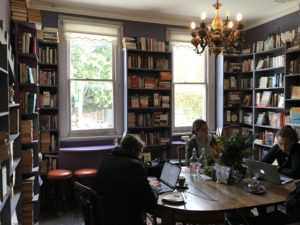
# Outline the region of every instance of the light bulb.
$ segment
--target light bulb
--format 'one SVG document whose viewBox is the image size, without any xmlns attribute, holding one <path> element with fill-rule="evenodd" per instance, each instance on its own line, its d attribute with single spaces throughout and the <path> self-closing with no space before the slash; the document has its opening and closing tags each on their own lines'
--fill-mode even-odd
<svg viewBox="0 0 300 225">
<path fill-rule="evenodd" d="M 229 21 L 228 26 L 230 29 L 233 28 L 233 22 L 231 21 Z"/>
<path fill-rule="evenodd" d="M 191 29 L 194 30 L 195 30 L 196 26 L 195 22 L 193 20 L 191 24 Z"/>
<path fill-rule="evenodd" d="M 240 13 L 238 13 L 236 18 L 239 23 L 242 19 L 242 14 Z"/>
<path fill-rule="evenodd" d="M 204 20 L 206 19 L 207 15 L 205 11 L 203 11 L 201 15 L 201 19 Z"/>
</svg>

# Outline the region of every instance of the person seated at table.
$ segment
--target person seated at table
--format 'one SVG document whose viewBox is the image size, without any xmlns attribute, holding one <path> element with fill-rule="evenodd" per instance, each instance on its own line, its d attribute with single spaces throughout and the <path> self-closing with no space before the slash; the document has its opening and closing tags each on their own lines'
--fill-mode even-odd
<svg viewBox="0 0 300 225">
<path fill-rule="evenodd" d="M 106 225 L 145 225 L 144 218 L 144 212 L 152 208 L 156 205 L 158 196 L 154 189 L 157 188 L 158 183 L 150 183 L 148 182 L 143 162 L 139 159 L 142 155 L 144 144 L 139 138 L 131 134 L 126 134 L 121 141 L 120 146 L 115 147 L 111 154 L 106 157 L 101 163 L 98 169 L 94 182 L 93 189 L 103 197 L 104 201 L 104 217 Z"/>
<path fill-rule="evenodd" d="M 278 164 L 278 171 L 283 174 L 289 177 L 296 179 L 300 179 L 300 150 L 299 137 L 296 130 L 290 126 L 286 125 L 281 128 L 276 134 L 276 143 L 264 157 L 262 161 L 271 164 L 276 160 Z"/>
<path fill-rule="evenodd" d="M 189 162 L 192 155 L 193 150 L 195 147 L 196 151 L 197 157 L 200 157 L 201 153 L 201 149 L 205 147 L 206 151 L 210 151 L 213 147 L 217 145 L 217 142 L 213 135 L 208 133 L 208 126 L 207 122 L 201 119 L 198 119 L 193 122 L 192 129 L 192 136 L 186 145 L 186 151 L 185 155 L 186 161 L 186 165 L 189 165 Z"/>
</svg>

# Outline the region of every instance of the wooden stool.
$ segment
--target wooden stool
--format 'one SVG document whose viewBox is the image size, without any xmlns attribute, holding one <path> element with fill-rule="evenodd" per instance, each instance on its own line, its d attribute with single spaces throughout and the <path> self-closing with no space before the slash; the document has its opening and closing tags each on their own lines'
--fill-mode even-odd
<svg viewBox="0 0 300 225">
<path fill-rule="evenodd" d="M 93 168 L 81 168 L 83 169 L 79 169 L 74 172 L 74 176 L 77 181 L 86 186 L 91 187 L 93 183 L 93 180 L 96 174 L 97 174 L 97 170 Z"/>
<path fill-rule="evenodd" d="M 48 172 L 47 177 L 49 182 L 53 182 L 54 188 L 54 194 L 56 198 L 56 201 L 59 201 L 61 199 L 63 200 L 62 205 L 64 211 L 65 206 L 67 190 L 68 185 L 70 185 L 69 182 L 72 179 L 70 179 L 73 175 L 72 171 L 71 170 L 63 169 L 56 169 Z M 59 192 L 55 193 L 55 189 Z M 56 204 L 59 205 L 61 204 Z"/>
</svg>

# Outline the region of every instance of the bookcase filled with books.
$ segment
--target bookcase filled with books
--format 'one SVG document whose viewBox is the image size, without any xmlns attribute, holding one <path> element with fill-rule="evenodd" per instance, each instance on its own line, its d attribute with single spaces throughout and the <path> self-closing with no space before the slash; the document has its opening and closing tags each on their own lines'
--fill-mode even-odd
<svg viewBox="0 0 300 225">
<path fill-rule="evenodd" d="M 137 44 L 137 49 L 124 49 L 124 88 L 125 92 L 124 96 L 126 104 L 125 105 L 125 120 L 124 128 L 127 132 L 139 135 L 145 142 L 147 146 L 146 151 L 150 150 L 152 159 L 156 156 L 161 157 L 165 157 L 169 152 L 170 144 L 172 133 L 171 129 L 172 103 L 172 88 L 171 59 L 171 54 L 165 44 L 163 45 L 156 41 L 158 47 L 156 48 L 150 45 L 148 45 L 142 41 L 147 39 L 141 39 L 142 43 Z M 141 48 L 138 46 L 145 46 Z"/>
<path fill-rule="evenodd" d="M 58 116 L 58 71 L 58 39 L 49 40 L 43 39 L 38 41 L 38 51 L 39 67 L 38 78 L 40 87 L 39 91 L 39 95 L 40 107 L 39 111 L 40 147 L 40 151 L 43 155 L 43 159 L 40 164 L 41 168 L 40 169 L 41 175 L 46 175 L 49 170 L 56 169 L 56 165 L 49 161 L 53 158 L 57 158 L 59 143 Z"/>
<path fill-rule="evenodd" d="M 285 88 L 285 103 L 289 125 L 295 127 L 298 132 L 299 135 L 300 133 L 300 45 L 298 44 L 297 46 L 293 45 L 289 46 L 286 53 L 286 65 Z M 299 31 L 300 33 L 300 27 L 299 29 L 298 33 Z"/>
<path fill-rule="evenodd" d="M 253 116 L 253 54 L 247 53 L 241 54 L 229 54 L 219 55 L 217 58 L 217 76 L 216 83 L 217 87 L 216 91 L 217 107 L 225 110 L 217 110 L 217 127 L 223 128 L 231 126 L 236 127 L 246 134 L 252 134 Z"/>
<path fill-rule="evenodd" d="M 285 97 L 284 87 L 285 65 L 285 47 L 279 47 L 272 48 L 265 51 L 261 51 L 254 54 L 255 62 L 255 66 L 254 79 L 255 83 L 254 94 L 255 101 L 254 110 L 254 132 L 259 135 L 255 142 L 254 146 L 258 149 L 256 157 L 261 158 L 264 151 L 266 151 L 271 148 L 274 142 L 276 132 L 286 123 L 284 118 L 286 118 L 284 101 Z"/>
<path fill-rule="evenodd" d="M 21 215 L 21 202 L 20 198 L 21 194 L 21 183 L 22 175 L 20 150 L 21 152 L 18 117 L 19 119 L 18 110 L 19 104 L 15 103 L 14 98 L 14 86 L 15 80 L 14 59 L 12 54 L 12 50 L 8 33 L 3 30 L 3 24 L 0 20 L 0 97 L 0 170 L 0 224 L 8 224 L 6 225 L 16 224 L 20 221 Z"/>
<path fill-rule="evenodd" d="M 16 64 L 16 98 L 20 105 L 19 111 L 20 117 L 20 137 L 21 147 L 22 183 L 21 189 L 22 193 L 21 197 L 22 203 L 22 217 L 19 223 L 26 224 L 34 224 L 38 222 L 39 218 L 39 145 L 39 115 L 38 111 L 39 107 L 38 94 L 39 94 L 38 75 L 37 41 L 36 36 L 36 29 L 34 24 L 25 22 L 14 22 L 12 28 L 14 39 L 15 58 Z"/>
</svg>

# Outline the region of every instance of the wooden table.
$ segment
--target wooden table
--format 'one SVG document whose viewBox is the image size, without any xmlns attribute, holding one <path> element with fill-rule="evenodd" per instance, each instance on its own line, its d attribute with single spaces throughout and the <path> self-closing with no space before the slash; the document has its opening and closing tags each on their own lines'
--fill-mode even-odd
<svg viewBox="0 0 300 225">
<path fill-rule="evenodd" d="M 189 172 L 187 168 L 183 168 L 181 175 L 185 176 L 189 188 L 186 190 L 181 190 L 186 202 L 184 205 L 172 205 L 161 201 L 163 195 L 160 195 L 157 206 L 154 210 L 154 214 L 158 217 L 162 219 L 162 224 L 167 225 L 173 225 L 177 222 L 196 223 L 206 224 L 223 223 L 224 221 L 224 213 L 232 210 L 252 208 L 260 206 L 276 205 L 285 201 L 288 195 L 295 187 L 293 182 L 283 185 L 278 185 L 269 183 L 265 183 L 267 190 L 263 195 L 257 195 L 246 192 L 239 184 L 234 184 L 228 185 L 217 183 L 213 181 L 206 181 L 200 178 L 196 178 L 190 177 Z"/>
</svg>

